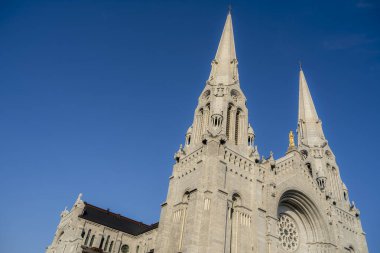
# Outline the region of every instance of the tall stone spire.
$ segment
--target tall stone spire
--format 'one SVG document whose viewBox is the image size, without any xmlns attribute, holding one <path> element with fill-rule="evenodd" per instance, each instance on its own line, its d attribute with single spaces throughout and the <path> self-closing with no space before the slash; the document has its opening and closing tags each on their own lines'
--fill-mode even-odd
<svg viewBox="0 0 380 253">
<path fill-rule="evenodd" d="M 310 147 L 315 147 L 322 146 L 326 142 L 322 128 L 322 123 L 318 117 L 310 92 L 304 73 L 301 67 L 299 77 L 299 103 L 298 126 L 298 144 L 300 145 L 304 144 Z"/>
<path fill-rule="evenodd" d="M 214 84 L 221 84 L 228 85 L 236 83 L 238 79 L 237 61 L 235 47 L 233 28 L 232 21 L 231 12 L 229 11 L 222 34 L 216 54 L 215 58 L 212 63 L 212 68 L 209 79 L 210 82 L 214 82 Z"/>
<path fill-rule="evenodd" d="M 193 123 L 186 135 L 186 144 L 184 148 L 184 152 L 190 152 L 212 139 L 224 143 L 234 149 L 239 151 L 247 156 L 256 157 L 258 153 L 254 143 L 254 136 L 253 129 L 249 127 L 248 120 L 248 109 L 246 106 L 246 98 L 240 87 L 238 76 L 237 63 L 231 12 L 229 12 L 227 16 L 221 37 L 215 57 L 211 64 L 212 68 L 209 78 L 199 98 L 197 107 L 195 111 Z M 176 158 L 182 152 L 176 152 Z M 248 136 L 250 139 L 248 144 Z"/>
</svg>

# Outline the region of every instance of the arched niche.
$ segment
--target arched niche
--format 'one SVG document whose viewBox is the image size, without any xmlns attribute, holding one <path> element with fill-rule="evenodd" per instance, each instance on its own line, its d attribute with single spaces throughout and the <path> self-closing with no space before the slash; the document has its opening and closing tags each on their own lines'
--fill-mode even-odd
<svg viewBox="0 0 380 253">
<path fill-rule="evenodd" d="M 241 96 L 240 92 L 234 89 L 232 90 L 231 90 L 230 94 L 232 99 L 234 102 L 238 102 L 240 100 Z"/>
<path fill-rule="evenodd" d="M 240 206 L 242 206 L 242 201 L 241 197 L 239 193 L 235 192 L 234 194 L 233 192 L 232 199 L 232 203 L 233 207 Z"/>
</svg>

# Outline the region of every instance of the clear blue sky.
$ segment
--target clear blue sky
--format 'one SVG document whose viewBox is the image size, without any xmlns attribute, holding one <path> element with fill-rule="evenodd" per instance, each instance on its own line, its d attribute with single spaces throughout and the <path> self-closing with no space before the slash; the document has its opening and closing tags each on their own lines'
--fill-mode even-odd
<svg viewBox="0 0 380 253">
<path fill-rule="evenodd" d="M 209 75 L 210 63 L 214 56 L 225 20 L 229 1 L 83 1 L 21 1 L 13 0 L 0 2 L 0 206 L 0 251 L 10 253 L 23 252 L 40 253 L 51 243 L 62 210 L 67 206 L 71 206 L 81 191 L 86 201 L 147 223 L 153 223 L 159 219 L 160 205 L 165 199 L 175 151 L 184 140 L 184 134 L 192 121 L 197 99 Z M 297 121 L 298 79 L 298 60 L 302 60 L 304 69 L 319 115 L 323 121 L 325 134 L 337 158 L 342 176 L 350 191 L 350 197 L 361 210 L 363 225 L 371 252 L 379 252 L 380 202 L 379 115 L 380 101 L 380 4 L 370 0 L 343 0 L 241 1 L 233 0 L 233 18 L 241 84 L 248 101 L 250 121 L 256 132 L 256 142 L 262 155 L 267 155 L 272 149 L 277 159 L 286 152 L 289 129 L 295 130 Z"/>
</svg>

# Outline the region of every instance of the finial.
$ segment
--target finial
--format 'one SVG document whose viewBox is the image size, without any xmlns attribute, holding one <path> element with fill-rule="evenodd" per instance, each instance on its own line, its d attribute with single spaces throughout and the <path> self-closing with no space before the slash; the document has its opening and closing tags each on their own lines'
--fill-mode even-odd
<svg viewBox="0 0 380 253">
<path fill-rule="evenodd" d="M 300 59 L 299 61 L 299 66 L 301 72 L 302 70 L 302 63 Z"/>
<path fill-rule="evenodd" d="M 75 203 L 77 204 L 78 203 L 82 201 L 82 199 L 81 199 L 83 195 L 84 194 L 80 193 L 79 194 Z"/>
<path fill-rule="evenodd" d="M 232 6 L 231 2 L 228 6 L 228 14 L 231 14 L 232 10 Z"/>
</svg>

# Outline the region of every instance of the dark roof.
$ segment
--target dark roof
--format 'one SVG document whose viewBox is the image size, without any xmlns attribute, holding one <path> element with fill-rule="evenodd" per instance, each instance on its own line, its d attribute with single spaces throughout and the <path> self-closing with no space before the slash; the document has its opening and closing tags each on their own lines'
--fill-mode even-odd
<svg viewBox="0 0 380 253">
<path fill-rule="evenodd" d="M 92 205 L 84 202 L 85 206 L 83 212 L 79 217 L 102 225 L 136 236 L 154 229 L 158 228 L 158 222 L 150 225 L 145 224 L 123 216 L 98 207 Z"/>
</svg>

